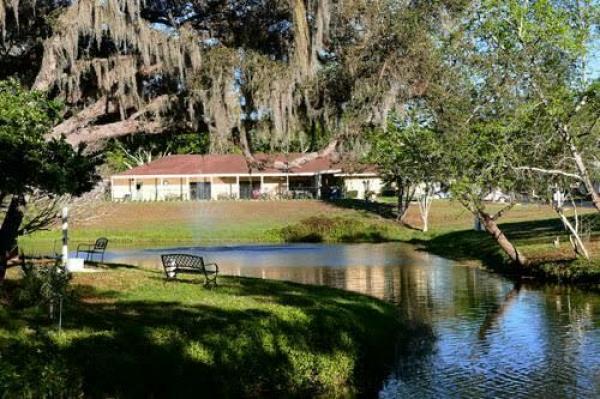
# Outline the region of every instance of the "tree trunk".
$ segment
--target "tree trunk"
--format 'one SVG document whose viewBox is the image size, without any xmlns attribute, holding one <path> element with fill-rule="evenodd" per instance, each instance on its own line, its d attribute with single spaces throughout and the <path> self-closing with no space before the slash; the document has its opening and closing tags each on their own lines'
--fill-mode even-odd
<svg viewBox="0 0 600 399">
<path fill-rule="evenodd" d="M 593 183 L 582 156 L 579 150 L 574 142 L 567 126 L 561 124 L 558 128 L 561 135 L 568 147 L 572 155 L 584 185 L 591 197 L 594 206 L 600 213 L 600 197 L 594 188 Z"/>
<path fill-rule="evenodd" d="M 0 284 L 4 279 L 9 257 L 9 253 L 16 247 L 18 234 L 23 218 L 24 212 L 25 200 L 23 195 L 14 195 L 11 200 L 0 229 Z"/>
<path fill-rule="evenodd" d="M 413 199 L 415 189 L 411 190 L 411 185 L 409 181 L 402 178 L 396 178 L 397 190 L 397 221 L 403 224 L 405 223 L 405 218 L 407 214 L 411 200 Z"/>
<path fill-rule="evenodd" d="M 502 249 L 509 257 L 512 262 L 522 266 L 528 265 L 529 261 L 508 239 L 499 227 L 495 220 L 490 215 L 483 211 L 479 210 L 477 215 L 480 219 L 484 226 L 486 231 L 493 236 Z"/>
<path fill-rule="evenodd" d="M 402 223 L 405 221 L 403 220 L 407 210 L 404 205 L 404 201 L 405 189 L 402 179 L 397 179 L 397 218 L 396 220 Z"/>
<path fill-rule="evenodd" d="M 432 204 L 431 191 L 429 188 L 426 188 L 426 192 L 419 195 L 418 198 L 419 207 L 422 224 L 422 232 L 428 232 L 428 224 L 429 212 Z"/>
</svg>

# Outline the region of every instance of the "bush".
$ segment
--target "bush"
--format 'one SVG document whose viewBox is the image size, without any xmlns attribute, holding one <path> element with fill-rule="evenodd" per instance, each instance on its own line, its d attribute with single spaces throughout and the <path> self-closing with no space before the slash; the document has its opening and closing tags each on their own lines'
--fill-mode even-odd
<svg viewBox="0 0 600 399">
<path fill-rule="evenodd" d="M 372 222 L 354 218 L 315 216 L 303 220 L 297 224 L 288 226 L 280 230 L 280 234 L 283 240 L 287 242 L 379 242 L 391 240 L 391 232 L 388 226 L 381 223 Z"/>
<path fill-rule="evenodd" d="M 19 288 L 16 293 L 16 304 L 22 307 L 48 305 L 50 309 L 50 316 L 53 317 L 52 310 L 61 298 L 65 298 L 68 293 L 68 287 L 72 276 L 63 267 L 58 264 L 51 266 L 35 266 L 32 264 L 27 264 L 22 267 L 24 275 Z"/>
</svg>

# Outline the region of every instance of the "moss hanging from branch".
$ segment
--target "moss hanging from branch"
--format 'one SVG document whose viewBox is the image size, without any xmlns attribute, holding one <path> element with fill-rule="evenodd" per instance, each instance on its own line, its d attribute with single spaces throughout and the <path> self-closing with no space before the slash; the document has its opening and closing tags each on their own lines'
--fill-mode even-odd
<svg viewBox="0 0 600 399">
<path fill-rule="evenodd" d="M 332 2 L 328 0 L 263 0 L 262 19 L 271 5 L 278 19 L 258 28 L 262 31 L 278 32 L 281 43 L 254 47 L 243 34 L 258 31 L 236 25 L 235 19 L 261 5 L 241 7 L 237 15 L 224 18 L 209 13 L 223 9 L 214 4 L 192 4 L 193 12 L 178 10 L 176 5 L 141 4 L 138 0 L 78 0 L 61 12 L 54 26 L 54 34 L 45 41 L 42 64 L 34 88 L 46 90 L 56 89 L 69 105 L 72 117 L 56 128 L 54 134 L 74 135 L 70 142 L 89 141 L 142 132 L 147 127 L 154 134 L 171 128 L 181 130 L 209 129 L 211 152 L 231 152 L 237 144 L 249 155 L 257 147 L 275 150 L 309 150 L 324 146 L 329 150 L 355 146 L 338 145 L 342 137 L 350 143 L 361 142 L 357 137 L 366 126 L 381 125 L 390 109 L 400 109 L 408 97 L 424 95 L 432 68 L 428 65 L 429 33 L 419 25 L 423 21 L 406 7 L 390 0 Z M 164 13 L 155 19 L 162 28 L 150 25 L 149 13 Z M 6 9 L 6 0 L 1 0 L 0 17 Z M 118 130 L 110 131 L 101 123 Z M 234 1 L 230 6 L 242 5 Z"/>
</svg>

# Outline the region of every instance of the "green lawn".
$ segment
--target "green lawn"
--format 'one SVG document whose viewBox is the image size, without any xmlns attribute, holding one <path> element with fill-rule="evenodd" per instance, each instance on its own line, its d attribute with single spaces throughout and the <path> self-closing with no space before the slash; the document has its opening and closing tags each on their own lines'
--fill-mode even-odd
<svg viewBox="0 0 600 399">
<path fill-rule="evenodd" d="M 18 297 L 19 277 L 13 269 L 6 283 L 9 294 L 0 304 L 0 397 L 60 397 L 74 397 L 82 394 L 87 397 L 274 397 L 345 396 L 351 394 L 374 395 L 393 360 L 395 346 L 415 331 L 401 324 L 395 307 L 372 298 L 340 290 L 264 280 L 232 277 L 219 278 L 219 288 L 206 290 L 195 278 L 166 283 L 159 271 L 125 267 L 113 268 L 98 273 L 77 275 L 73 283 L 78 299 L 69 303 L 65 308 L 63 333 L 59 333 L 40 310 L 20 308 L 5 299 Z"/>
<path fill-rule="evenodd" d="M 74 209 L 70 232 L 72 248 L 79 242 L 90 242 L 101 236 L 110 238 L 110 248 L 167 246 L 172 244 L 208 245 L 222 243 L 301 242 L 363 242 L 402 241 L 415 243 L 434 253 L 462 261 L 476 260 L 485 262 L 489 265 L 503 265 L 505 260 L 494 242 L 487 234 L 473 231 L 473 216 L 456 202 L 445 200 L 434 201 L 430 218 L 430 232 L 421 232 L 418 208 L 412 205 L 407 216 L 408 228 L 395 222 L 393 202 L 386 198 L 382 202 L 368 203 L 358 200 L 347 200 L 330 203 L 318 201 L 228 201 L 193 202 L 122 203 L 101 202 L 88 204 L 86 209 Z M 585 236 L 593 261 L 575 260 L 565 230 L 549 205 L 517 205 L 500 220 L 501 226 L 513 243 L 535 263 L 542 275 L 584 281 L 588 276 L 585 271 L 593 271 L 593 278 L 598 279 L 600 247 L 596 232 L 600 230 L 600 218 L 592 208 L 581 208 L 585 229 L 589 231 Z M 60 231 L 53 229 L 22 238 L 20 244 L 27 254 L 47 254 L 60 237 Z M 556 249 L 554 245 L 556 237 L 560 237 L 560 246 Z M 571 274 L 570 266 L 578 270 Z"/>
</svg>

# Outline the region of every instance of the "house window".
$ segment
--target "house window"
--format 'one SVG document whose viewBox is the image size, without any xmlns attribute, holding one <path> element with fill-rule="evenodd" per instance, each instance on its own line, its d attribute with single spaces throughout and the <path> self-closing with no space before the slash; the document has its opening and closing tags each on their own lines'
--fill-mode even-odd
<svg viewBox="0 0 600 399">
<path fill-rule="evenodd" d="M 137 191 L 141 190 L 142 186 L 142 183 L 141 182 L 137 182 L 136 185 L 136 190 L 139 190 Z"/>
</svg>

